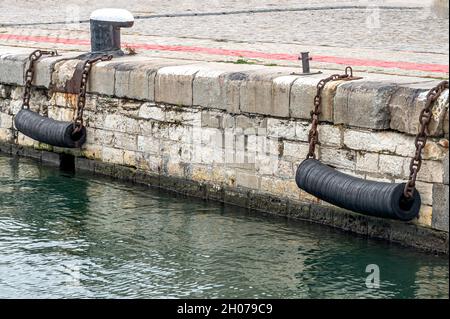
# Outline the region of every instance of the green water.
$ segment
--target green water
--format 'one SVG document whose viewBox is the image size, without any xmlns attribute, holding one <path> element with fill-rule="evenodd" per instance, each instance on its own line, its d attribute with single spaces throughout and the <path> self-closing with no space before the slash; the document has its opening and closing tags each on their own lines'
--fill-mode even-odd
<svg viewBox="0 0 450 319">
<path fill-rule="evenodd" d="M 448 259 L 389 244 L 343 233 L 327 227 L 267 216 L 232 207 L 176 196 L 160 191 L 131 185 L 83 174 L 72 175 L 22 159 L 18 160 L 0 155 L 0 298 L 58 298 L 87 297 L 110 298 L 114 297 L 137 298 L 367 298 L 448 298 Z M 366 288 L 367 264 L 377 264 L 380 270 L 380 288 Z"/>
</svg>

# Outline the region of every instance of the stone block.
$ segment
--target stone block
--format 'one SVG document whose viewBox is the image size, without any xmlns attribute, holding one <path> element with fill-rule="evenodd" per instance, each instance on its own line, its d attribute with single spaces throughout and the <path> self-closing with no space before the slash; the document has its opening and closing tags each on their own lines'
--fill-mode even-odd
<svg viewBox="0 0 450 319">
<path fill-rule="evenodd" d="M 61 60 L 55 62 L 52 67 L 53 69 L 53 73 L 51 77 L 51 84 L 54 89 L 59 92 L 66 92 L 66 88 L 67 82 L 72 79 L 77 65 L 81 60 Z M 62 99 L 64 96 L 64 101 L 56 100 L 57 104 L 63 106 L 67 105 L 67 97 L 60 93 L 58 99 Z M 48 71 L 47 67 L 44 63 L 40 68 L 44 69 L 44 74 L 46 74 Z M 43 78 L 38 80 L 43 82 L 47 81 L 46 76 L 44 75 Z M 92 77 L 94 72 L 92 70 L 90 74 L 90 80 Z"/>
<path fill-rule="evenodd" d="M 437 161 L 423 160 L 421 168 L 417 176 L 417 180 L 420 181 L 434 183 L 443 183 L 444 179 L 444 168 L 441 161 Z M 409 166 L 410 160 L 408 157 L 405 167 L 405 172 L 409 173 Z"/>
<path fill-rule="evenodd" d="M 87 90 L 90 93 L 96 93 L 105 95 L 114 96 L 115 94 L 115 77 L 117 62 L 108 61 L 110 62 L 98 62 L 93 65 L 90 73 L 88 85 Z"/>
<path fill-rule="evenodd" d="M 375 153 L 357 152 L 356 155 L 356 170 L 364 172 L 377 173 L 379 169 L 378 167 L 379 163 L 379 154 Z"/>
<path fill-rule="evenodd" d="M 123 165 L 124 163 L 124 152 L 123 150 L 109 147 L 103 147 L 102 150 L 102 161 L 105 163 L 116 164 Z"/>
<path fill-rule="evenodd" d="M 406 178 L 409 174 L 409 165 L 410 159 L 403 157 L 392 155 L 380 154 L 379 159 L 379 168 L 378 172 L 383 175 L 388 175 L 393 177 Z"/>
<path fill-rule="evenodd" d="M 160 150 L 160 140 L 153 137 L 143 136 L 138 136 L 137 141 L 137 145 L 138 151 L 151 154 L 159 154 Z"/>
<path fill-rule="evenodd" d="M 13 131 L 11 129 L 5 128 L 0 128 L 0 141 L 3 142 L 12 142 L 14 138 Z"/>
<path fill-rule="evenodd" d="M 427 226 L 430 227 L 432 223 L 432 206 L 422 205 L 417 219 L 412 222 L 414 222 L 419 225 L 423 226 Z"/>
<path fill-rule="evenodd" d="M 421 110 L 424 108 L 426 100 L 426 96 L 430 88 L 439 82 L 432 82 L 426 84 L 403 86 L 399 88 L 392 97 L 389 103 L 389 110 L 391 115 L 390 126 L 391 129 L 413 135 L 417 134 L 419 127 L 419 119 Z M 445 90 L 435 103 L 433 107 L 433 114 L 431 123 L 429 125 L 429 130 L 430 136 L 442 136 L 446 126 L 448 129 L 448 119 L 446 122 L 446 116 L 448 116 L 449 100 L 449 91 Z"/>
<path fill-rule="evenodd" d="M 165 67 L 179 64 L 179 62 L 173 60 L 155 59 L 149 59 L 142 56 L 139 60 L 133 59 L 116 66 L 115 95 L 119 97 L 124 97 L 132 99 L 154 101 L 155 87 L 155 79 L 157 71 L 162 68 Z"/>
<path fill-rule="evenodd" d="M 448 151 L 443 161 L 444 173 L 443 179 L 444 179 L 443 183 L 447 185 L 449 185 L 449 154 Z"/>
<path fill-rule="evenodd" d="M 291 92 L 290 113 L 291 117 L 308 120 L 311 118 L 310 112 L 314 109 L 314 98 L 317 93 L 317 83 L 328 75 L 319 74 L 317 75 L 298 77 L 292 85 Z M 322 92 L 322 100 L 320 120 L 323 121 L 333 122 L 333 102 L 337 87 L 341 81 L 328 82 Z"/>
<path fill-rule="evenodd" d="M 60 158 L 60 154 L 57 154 L 52 152 L 42 151 L 41 156 L 41 161 L 44 163 L 50 164 L 52 165 L 59 166 L 61 161 Z"/>
<path fill-rule="evenodd" d="M 262 66 L 252 65 L 239 65 L 220 63 L 210 63 L 207 67 L 199 71 L 195 76 L 193 84 L 193 104 L 197 106 L 225 110 L 234 114 L 239 113 L 239 91 L 241 83 L 248 79 L 248 74 L 243 72 L 264 68 Z"/>
<path fill-rule="evenodd" d="M 396 133 L 388 132 L 376 132 L 360 130 L 350 129 L 346 129 L 344 132 L 344 145 L 351 149 L 372 152 L 378 152 L 395 153 L 398 143 L 398 141 L 394 138 Z"/>
<path fill-rule="evenodd" d="M 139 110 L 138 116 L 143 119 L 153 119 L 159 121 L 164 121 L 165 119 L 165 111 L 161 108 L 152 103 L 146 103 L 142 104 Z"/>
<path fill-rule="evenodd" d="M 36 86 L 50 88 L 52 81 L 53 73 L 55 69 L 56 64 L 65 60 L 74 58 L 80 54 L 78 53 L 66 53 L 54 57 L 46 56 L 42 56 L 40 60 L 35 64 L 35 77 L 33 83 Z"/>
<path fill-rule="evenodd" d="M 269 117 L 267 120 L 267 137 L 274 138 L 292 139 L 296 139 L 296 121 L 284 120 Z"/>
<path fill-rule="evenodd" d="M 265 70 L 249 72 L 247 80 L 242 82 L 240 88 L 240 108 L 241 112 L 269 115 L 279 117 L 289 117 L 290 92 L 292 83 L 299 77 L 290 75 L 294 70 L 289 71 L 289 69 L 280 71 L 268 69 L 270 70 Z"/>
<path fill-rule="evenodd" d="M 207 128 L 223 128 L 223 122 L 224 114 L 220 112 L 218 112 L 205 110 L 201 112 L 201 126 Z"/>
<path fill-rule="evenodd" d="M 107 114 L 103 123 L 104 128 L 110 130 L 120 132 L 131 134 L 139 134 L 140 128 L 138 120 L 133 118 L 127 117 L 123 115 L 119 114 Z"/>
<path fill-rule="evenodd" d="M 193 83 L 195 76 L 205 65 L 199 64 L 193 64 L 191 65 L 185 65 L 164 67 L 158 70 L 155 81 L 155 102 L 166 103 L 179 106 L 193 106 Z"/>
<path fill-rule="evenodd" d="M 242 172 L 238 172 L 236 175 L 236 185 L 252 189 L 259 189 L 260 179 L 259 177 L 254 174 L 250 173 Z"/>
<path fill-rule="evenodd" d="M 449 127 L 450 123 L 449 116 L 449 111 L 448 108 L 445 112 L 443 127 L 444 138 L 449 139 Z"/>
<path fill-rule="evenodd" d="M 389 102 L 393 93 L 396 91 L 397 85 L 380 82 L 356 81 L 340 84 L 337 88 L 336 95 L 334 99 L 334 124 L 343 124 L 358 127 L 373 129 L 389 129 L 390 125 L 390 117 Z"/>
<path fill-rule="evenodd" d="M 24 85 L 25 79 L 25 69 L 29 54 L 31 51 L 27 50 L 27 52 L 21 51 L 14 53 L 4 53 L 0 52 L 0 83 L 7 84 L 20 85 Z"/>
<path fill-rule="evenodd" d="M 320 147 L 320 160 L 324 163 L 329 165 L 333 167 L 354 170 L 356 165 L 356 156 L 355 151 L 330 148 Z"/>
<path fill-rule="evenodd" d="M 435 184 L 433 187 L 433 202 L 432 225 L 433 228 L 449 232 L 449 185 Z"/>
<path fill-rule="evenodd" d="M 13 118 L 11 115 L 1 112 L 0 113 L 0 128 L 9 129 L 11 129 L 13 126 Z"/>
<path fill-rule="evenodd" d="M 329 146 L 340 147 L 342 143 L 342 135 L 341 128 L 338 126 L 329 125 L 321 124 L 318 128 L 320 144 L 324 146 Z"/>
</svg>

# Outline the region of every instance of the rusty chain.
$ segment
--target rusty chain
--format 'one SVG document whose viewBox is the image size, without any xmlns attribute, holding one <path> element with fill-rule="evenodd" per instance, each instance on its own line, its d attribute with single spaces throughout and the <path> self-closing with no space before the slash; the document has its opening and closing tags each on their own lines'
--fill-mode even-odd
<svg viewBox="0 0 450 319">
<path fill-rule="evenodd" d="M 311 113 L 311 128 L 308 135 L 309 151 L 306 159 L 312 158 L 316 159 L 315 150 L 316 146 L 319 141 L 319 135 L 318 131 L 319 117 L 321 113 L 322 96 L 322 92 L 325 86 L 328 82 L 340 80 L 349 80 L 360 79 L 353 76 L 353 71 L 349 65 L 345 70 L 345 74 L 335 74 L 328 77 L 319 81 L 317 85 L 317 92 L 314 98 L 314 109 Z"/>
<path fill-rule="evenodd" d="M 428 128 L 429 124 L 432 118 L 432 108 L 435 102 L 439 97 L 444 90 L 449 88 L 449 81 L 442 81 L 435 87 L 430 90 L 427 95 L 426 100 L 425 107 L 421 111 L 419 118 L 420 127 L 415 139 L 415 145 L 416 149 L 415 154 L 410 163 L 410 172 L 409 179 L 405 186 L 404 191 L 404 196 L 407 198 L 412 198 L 414 193 L 417 175 L 421 167 L 422 163 L 422 152 L 425 147 L 429 135 Z"/>
<path fill-rule="evenodd" d="M 74 129 L 72 134 L 74 135 L 80 132 L 83 127 L 83 115 L 84 109 L 86 102 L 86 91 L 90 72 L 93 64 L 99 61 L 109 61 L 114 57 L 111 55 L 103 55 L 95 58 L 84 60 L 82 75 L 81 80 L 80 89 L 77 102 L 77 108 L 74 119 Z"/>
<path fill-rule="evenodd" d="M 29 64 L 25 74 L 25 85 L 23 98 L 22 109 L 29 109 L 30 106 L 29 106 L 31 95 L 32 82 L 34 78 L 34 68 L 35 62 L 39 60 L 42 56 L 46 55 L 51 56 L 57 56 L 58 54 L 56 50 L 51 51 L 41 50 L 34 50 L 29 56 Z"/>
</svg>

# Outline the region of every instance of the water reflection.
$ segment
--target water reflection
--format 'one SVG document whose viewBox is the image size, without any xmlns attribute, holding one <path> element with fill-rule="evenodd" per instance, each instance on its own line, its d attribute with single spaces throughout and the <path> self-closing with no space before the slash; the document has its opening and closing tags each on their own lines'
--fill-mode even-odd
<svg viewBox="0 0 450 319">
<path fill-rule="evenodd" d="M 233 297 L 316 298 L 366 298 L 391 297 L 395 298 L 448 297 L 448 260 L 397 246 L 344 234 L 326 227 L 265 217 L 236 208 L 176 196 L 155 190 L 133 186 L 85 175 L 70 176 L 25 160 L 18 161 L 0 155 L 0 297 L 97 297 L 198 298 Z M 368 289 L 365 285 L 365 269 L 368 264 L 378 264 L 381 272 L 381 289 Z"/>
</svg>

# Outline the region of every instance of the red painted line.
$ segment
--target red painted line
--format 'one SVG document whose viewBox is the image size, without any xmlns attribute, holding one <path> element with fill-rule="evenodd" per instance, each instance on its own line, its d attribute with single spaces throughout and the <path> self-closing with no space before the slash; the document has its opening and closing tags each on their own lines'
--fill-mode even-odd
<svg viewBox="0 0 450 319">
<path fill-rule="evenodd" d="M 200 53 L 212 55 L 231 56 L 250 58 L 257 58 L 273 60 L 283 60 L 294 61 L 298 59 L 298 55 L 279 53 L 267 53 L 255 51 L 243 50 L 235 50 L 189 46 L 169 45 L 146 44 L 124 43 L 129 47 L 137 49 L 160 51 L 187 52 L 194 53 Z M 334 56 L 321 56 L 315 55 L 313 61 L 345 65 L 388 68 L 394 68 L 406 70 L 442 73 L 449 73 L 449 65 L 417 63 L 397 61 L 388 61 L 365 59 L 336 57 Z M 90 41 L 88 40 L 41 36 L 33 36 L 6 34 L 0 34 L 0 40 L 6 40 L 47 43 L 90 46 Z"/>
<path fill-rule="evenodd" d="M 61 38 L 42 36 L 28 36 L 8 34 L 0 34 L 0 40 L 10 40 L 26 42 L 31 42 L 54 43 L 58 44 L 81 45 L 90 45 L 90 41 L 86 40 L 77 39 Z"/>
</svg>

